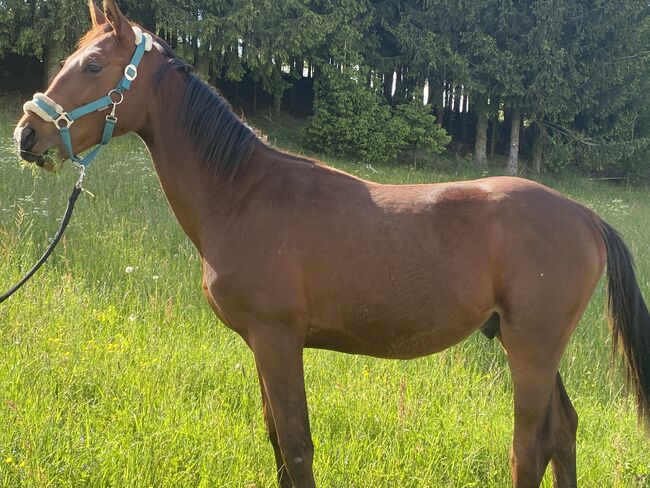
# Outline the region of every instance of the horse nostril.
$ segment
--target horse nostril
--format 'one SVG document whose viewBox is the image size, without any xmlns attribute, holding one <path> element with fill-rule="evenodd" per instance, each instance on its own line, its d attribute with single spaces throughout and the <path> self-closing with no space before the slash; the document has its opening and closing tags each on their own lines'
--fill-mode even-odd
<svg viewBox="0 0 650 488">
<path fill-rule="evenodd" d="M 32 149 L 35 144 L 37 136 L 36 132 L 31 126 L 27 126 L 22 129 L 20 136 L 20 149 L 23 151 L 28 151 Z"/>
</svg>

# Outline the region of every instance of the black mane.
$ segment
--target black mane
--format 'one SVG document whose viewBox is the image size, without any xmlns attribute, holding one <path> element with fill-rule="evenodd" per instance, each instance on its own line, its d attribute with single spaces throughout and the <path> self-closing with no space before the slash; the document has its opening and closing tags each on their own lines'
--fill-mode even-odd
<svg viewBox="0 0 650 488">
<path fill-rule="evenodd" d="M 250 155 L 257 137 L 253 130 L 244 123 L 238 116 L 233 113 L 230 104 L 211 86 L 200 79 L 194 72 L 194 68 L 182 59 L 177 58 L 171 48 L 158 38 L 156 39 L 157 47 L 168 60 L 162 65 L 155 77 L 155 85 L 159 89 L 171 71 L 178 71 L 184 74 L 187 84 L 180 110 L 180 123 L 189 139 L 203 159 L 205 164 L 217 174 L 232 178 L 248 159 Z"/>
</svg>

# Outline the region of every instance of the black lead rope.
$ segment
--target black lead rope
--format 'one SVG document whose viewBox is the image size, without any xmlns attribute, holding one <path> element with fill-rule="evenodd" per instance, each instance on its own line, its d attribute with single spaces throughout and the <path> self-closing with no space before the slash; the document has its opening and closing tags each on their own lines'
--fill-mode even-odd
<svg viewBox="0 0 650 488">
<path fill-rule="evenodd" d="M 75 186 L 69 198 L 67 208 L 59 229 L 54 238 L 41 258 L 23 278 L 7 292 L 0 297 L 0 303 L 4 302 L 21 288 L 38 270 L 46 261 L 49 257 L 58 243 L 67 227 L 72 215 L 76 201 L 82 190 L 80 180 Z"/>
</svg>

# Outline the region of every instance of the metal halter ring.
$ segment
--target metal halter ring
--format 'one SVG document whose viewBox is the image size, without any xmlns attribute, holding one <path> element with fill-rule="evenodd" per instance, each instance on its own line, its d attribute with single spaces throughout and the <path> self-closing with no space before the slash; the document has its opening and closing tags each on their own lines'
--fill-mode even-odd
<svg viewBox="0 0 650 488">
<path fill-rule="evenodd" d="M 68 116 L 67 112 L 63 112 L 58 118 L 54 120 L 55 125 L 60 129 L 69 127 L 73 124 L 74 120 L 69 119 Z M 61 124 L 63 121 L 64 125 Z"/>
<path fill-rule="evenodd" d="M 116 90 L 117 89 L 112 89 L 108 94 L 108 95 L 111 99 L 111 103 L 115 106 L 121 104 L 123 100 L 125 94 L 121 92 Z M 113 95 L 116 94 L 120 97 L 116 100 L 118 101 L 113 100 Z"/>
</svg>

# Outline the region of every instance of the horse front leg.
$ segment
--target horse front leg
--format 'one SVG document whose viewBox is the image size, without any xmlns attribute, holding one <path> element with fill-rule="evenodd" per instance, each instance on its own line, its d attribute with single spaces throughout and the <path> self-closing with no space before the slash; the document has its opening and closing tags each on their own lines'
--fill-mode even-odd
<svg viewBox="0 0 650 488">
<path fill-rule="evenodd" d="M 283 461 L 283 466 L 290 480 L 284 481 L 285 474 L 280 470 L 279 474 L 281 487 L 316 488 L 312 469 L 313 455 L 313 444 L 311 438 L 303 373 L 302 342 L 290 336 L 281 327 L 277 329 L 268 329 L 264 332 L 260 331 L 251 337 L 249 343 L 253 351 L 261 382 L 268 403 L 265 408 L 269 407 L 275 429 L 275 434 L 271 438 L 272 443 L 276 437 L 282 460 L 276 458 L 277 462 Z"/>
<path fill-rule="evenodd" d="M 269 439 L 273 447 L 276 463 L 278 482 L 281 488 L 292 488 L 293 484 L 290 479 L 285 468 L 284 463 L 279 445 L 276 427 L 262 376 L 258 367 L 258 375 L 261 391 L 263 415 Z"/>
</svg>

